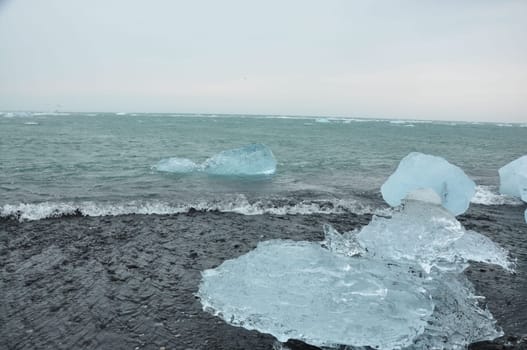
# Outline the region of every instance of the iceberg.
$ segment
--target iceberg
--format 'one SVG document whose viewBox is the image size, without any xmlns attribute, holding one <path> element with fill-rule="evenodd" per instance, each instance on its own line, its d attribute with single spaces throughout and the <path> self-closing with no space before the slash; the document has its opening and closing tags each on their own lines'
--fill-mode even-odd
<svg viewBox="0 0 527 350">
<path fill-rule="evenodd" d="M 432 189 L 440 197 L 442 205 L 455 215 L 463 214 L 468 208 L 471 200 L 475 193 L 475 183 L 458 167 L 440 157 L 413 152 L 401 160 L 396 170 L 381 187 L 381 192 L 384 199 L 390 206 L 396 206 L 400 205 L 402 200 L 412 191 L 418 189 Z"/>
<path fill-rule="evenodd" d="M 209 158 L 203 163 L 198 165 L 189 159 L 183 158 L 168 158 L 160 161 L 151 168 L 165 172 L 180 173 L 203 172 L 211 175 L 232 176 L 250 176 L 271 175 L 275 173 L 277 162 L 271 150 L 266 146 L 262 144 L 251 144 L 240 148 L 223 151 Z"/>
<path fill-rule="evenodd" d="M 527 155 L 525 155 L 507 164 L 499 169 L 500 185 L 499 192 L 503 194 L 520 198 L 527 203 Z"/>
<path fill-rule="evenodd" d="M 253 175 L 270 175 L 275 173 L 277 164 L 274 156 L 271 150 L 266 146 L 262 144 L 251 144 L 241 148 L 223 151 L 205 161 L 201 166 L 203 171 L 209 174 L 216 175 L 238 175 L 242 176 Z"/>
</svg>

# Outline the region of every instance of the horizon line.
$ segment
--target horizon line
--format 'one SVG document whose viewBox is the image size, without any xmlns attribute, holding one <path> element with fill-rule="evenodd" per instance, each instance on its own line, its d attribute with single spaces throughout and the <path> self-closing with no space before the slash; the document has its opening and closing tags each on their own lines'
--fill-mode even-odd
<svg viewBox="0 0 527 350">
<path fill-rule="evenodd" d="M 259 117 L 301 119 L 314 119 L 321 118 L 330 119 L 351 120 L 355 119 L 377 121 L 397 121 L 420 122 L 458 123 L 477 124 L 511 124 L 526 125 L 527 121 L 478 121 L 442 119 L 420 119 L 412 117 L 407 117 L 403 118 L 397 117 L 357 116 L 331 115 L 320 115 L 284 114 L 262 113 L 219 113 L 181 112 L 143 112 L 131 111 L 127 112 L 121 111 L 117 112 L 113 111 L 98 111 L 60 110 L 56 109 L 51 111 L 30 109 L 10 109 L 8 110 L 0 110 L 0 114 L 13 113 L 39 113 L 44 115 L 59 114 L 112 114 L 124 116 L 124 115 L 145 114 L 173 115 L 175 114 L 183 116 L 210 116 L 223 117 L 234 116 Z"/>
</svg>

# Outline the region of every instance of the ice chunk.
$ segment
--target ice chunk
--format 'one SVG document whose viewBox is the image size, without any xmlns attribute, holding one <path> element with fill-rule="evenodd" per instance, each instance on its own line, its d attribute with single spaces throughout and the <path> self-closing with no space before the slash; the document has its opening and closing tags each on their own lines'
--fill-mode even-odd
<svg viewBox="0 0 527 350">
<path fill-rule="evenodd" d="M 341 234 L 328 225 L 324 225 L 325 241 L 319 243 L 276 240 L 260 243 L 256 249 L 236 259 L 227 261 L 214 269 L 204 271 L 198 293 L 204 309 L 233 325 L 274 335 L 280 341 L 298 339 L 317 346 L 336 347 L 343 345 L 356 347 L 367 346 L 377 349 L 465 349 L 468 344 L 476 341 L 493 339 L 503 334 L 488 310 L 481 309 L 471 283 L 461 272 L 468 266 L 467 261 L 479 261 L 499 265 L 508 270 L 513 268 L 507 252 L 479 233 L 465 230 L 454 215 L 465 211 L 474 192 L 474 184 L 460 169 L 437 157 L 413 153 L 402 161 L 396 172 L 385 184 L 388 198 L 404 198 L 404 205 L 389 218 L 374 217 L 370 223 L 361 229 Z M 421 176 L 419 169 L 430 176 L 430 180 Z"/>
<path fill-rule="evenodd" d="M 525 155 L 511 162 L 499 169 L 500 181 L 500 193 L 520 198 L 522 201 L 527 202 L 527 155 Z M 524 216 L 526 223 L 527 221 L 527 211 L 526 209 Z"/>
<path fill-rule="evenodd" d="M 527 155 L 525 155 L 507 164 L 499 169 L 500 183 L 500 193 L 520 198 L 527 203 Z"/>
<path fill-rule="evenodd" d="M 510 260 L 508 251 L 495 243 L 487 237 L 474 231 L 468 230 L 459 239 L 455 241 L 453 245 L 449 250 L 452 257 L 449 259 L 461 257 L 465 261 L 470 261 L 483 262 L 500 266 L 510 272 L 514 271 L 514 263 Z"/>
<path fill-rule="evenodd" d="M 413 152 L 401 160 L 396 170 L 381 187 L 382 196 L 387 203 L 392 206 L 398 206 L 407 195 L 414 190 L 428 188 L 433 190 L 438 194 L 441 199 L 442 205 L 455 215 L 459 215 L 466 211 L 475 192 L 475 183 L 458 167 L 440 157 Z"/>
<path fill-rule="evenodd" d="M 271 150 L 266 146 L 262 144 L 251 144 L 241 148 L 223 151 L 208 159 L 202 164 L 202 168 L 206 173 L 216 175 L 270 175 L 275 173 L 276 169 L 276 160 Z"/>
<path fill-rule="evenodd" d="M 298 339 L 317 346 L 335 347 L 339 345 L 368 346 L 378 349 L 464 349 L 469 343 L 496 338 L 502 334 L 489 311 L 481 309 L 471 284 L 461 272 L 466 266 L 466 260 L 484 261 L 512 269 L 507 252 L 482 235 L 464 229 L 452 214 L 438 204 L 430 203 L 430 197 L 420 192 L 410 196 L 402 210 L 394 213 L 392 219 L 376 218 L 361 230 L 341 235 L 329 225 L 323 226 L 327 237 L 322 243 L 327 249 L 316 243 L 276 240 L 260 243 L 256 249 L 236 259 L 227 261 L 215 269 L 204 271 L 198 293 L 204 309 L 233 325 L 274 335 L 279 341 Z"/>
<path fill-rule="evenodd" d="M 335 254 L 340 254 L 346 256 L 359 256 L 363 255 L 367 252 L 360 244 L 357 238 L 357 232 L 354 231 L 341 234 L 330 225 L 326 223 L 323 227 L 325 235 L 325 240 L 322 244 Z"/>
<path fill-rule="evenodd" d="M 476 295 L 472 284 L 464 274 L 439 272 L 435 270 L 427 281 L 426 288 L 431 291 L 432 296 L 435 306 L 433 314 L 428 319 L 424 332 L 415 339 L 414 344 L 404 350 L 420 350 L 425 349 L 462 350 L 466 349 L 468 344 L 480 341 L 494 339 L 503 335 L 501 329 L 496 326 L 496 321 L 487 309 L 482 309 L 477 302 L 483 298 Z"/>
<path fill-rule="evenodd" d="M 406 201 L 419 201 L 433 204 L 440 205 L 442 204 L 442 201 L 438 194 L 433 190 L 429 188 L 419 188 L 407 194 L 406 198 Z"/>
<path fill-rule="evenodd" d="M 440 206 L 435 204 L 412 200 L 407 200 L 404 209 L 394 213 L 391 218 L 374 217 L 370 223 L 357 233 L 357 240 L 361 246 L 367 248 L 369 253 L 383 259 L 404 260 L 417 262 L 428 274 L 433 267 L 444 270 L 450 270 L 454 269 L 463 270 L 469 260 L 485 262 L 499 265 L 508 270 L 512 269 L 512 264 L 508 258 L 508 252 L 494 243 L 489 239 L 474 231 L 466 231 L 459 221 L 449 212 Z"/>
<path fill-rule="evenodd" d="M 240 148 L 223 151 L 208 159 L 200 165 L 196 164 L 192 160 L 184 158 L 170 158 L 162 160 L 152 167 L 156 170 L 177 173 L 188 173 L 196 171 L 205 172 L 212 175 L 235 176 L 247 176 L 270 175 L 275 173 L 276 169 L 276 161 L 272 152 L 268 147 L 262 144 L 251 144 Z"/>
<path fill-rule="evenodd" d="M 153 168 L 159 171 L 169 172 L 176 173 L 189 173 L 194 171 L 198 169 L 198 166 L 194 162 L 189 159 L 183 158 L 178 158 L 176 157 L 174 158 L 163 159 L 156 164 Z"/>
<path fill-rule="evenodd" d="M 233 325 L 272 334 L 279 340 L 298 339 L 317 346 L 333 346 L 339 344 L 362 346 L 367 345 L 381 349 L 391 349 L 409 346 L 417 336 L 423 332 L 428 318 L 433 313 L 434 305 L 427 290 L 422 287 L 426 279 L 414 273 L 408 273 L 409 267 L 403 264 L 392 264 L 364 257 L 354 258 L 333 254 L 316 243 L 275 240 L 260 243 L 256 249 L 237 259 L 227 261 L 215 269 L 204 271 L 198 294 L 205 309 Z"/>
<path fill-rule="evenodd" d="M 394 260 L 384 260 L 366 255 L 351 257 L 332 252 L 315 243 L 274 240 L 261 243 L 251 252 L 237 259 L 227 261 L 215 269 L 204 271 L 198 293 L 205 310 L 224 319 L 229 324 L 274 335 L 281 343 L 291 339 L 298 339 L 317 346 L 335 347 L 339 345 L 368 346 L 377 349 L 465 349 L 467 344 L 477 341 L 496 338 L 502 334 L 490 312 L 479 307 L 472 285 L 463 274 L 434 270 L 428 275 L 410 264 Z"/>
</svg>

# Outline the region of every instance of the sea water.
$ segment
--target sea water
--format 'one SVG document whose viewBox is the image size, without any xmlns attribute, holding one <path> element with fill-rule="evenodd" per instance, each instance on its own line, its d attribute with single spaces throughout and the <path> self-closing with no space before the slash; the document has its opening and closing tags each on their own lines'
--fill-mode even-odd
<svg viewBox="0 0 527 350">
<path fill-rule="evenodd" d="M 403 120 L 397 121 L 354 118 L 324 118 L 289 116 L 93 113 L 0 113 L 0 216 L 15 216 L 26 220 L 75 213 L 98 216 L 131 213 L 176 213 L 190 209 L 233 211 L 245 214 L 280 213 L 306 214 L 318 212 L 327 213 L 348 211 L 359 213 L 385 209 L 379 191 L 380 186 L 395 169 L 400 159 L 414 151 L 440 156 L 463 169 L 478 186 L 474 202 L 482 204 L 522 205 L 520 201 L 498 194 L 498 168 L 527 152 L 527 128 L 525 124 L 505 124 Z M 173 157 L 186 158 L 201 163 L 216 153 L 260 142 L 271 149 L 277 161 L 276 174 L 263 178 L 216 176 L 201 173 L 173 174 L 159 171 L 154 167 L 160 160 Z"/>
</svg>

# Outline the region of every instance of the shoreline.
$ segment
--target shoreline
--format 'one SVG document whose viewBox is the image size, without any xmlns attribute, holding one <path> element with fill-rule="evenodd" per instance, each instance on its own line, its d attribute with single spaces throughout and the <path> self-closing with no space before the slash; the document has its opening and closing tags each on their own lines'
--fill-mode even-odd
<svg viewBox="0 0 527 350">
<path fill-rule="evenodd" d="M 76 348 L 89 349 L 101 348 L 124 349 L 272 349 L 275 339 L 271 336 L 227 325 L 220 319 L 203 312 L 199 300 L 194 296 L 201 278 L 200 272 L 219 265 L 225 260 L 237 257 L 253 249 L 259 241 L 278 238 L 283 239 L 318 241 L 323 239 L 322 223 L 331 223 L 337 230 L 346 231 L 368 224 L 371 214 L 254 215 L 248 216 L 232 213 L 189 211 L 188 213 L 169 215 L 132 215 L 93 217 L 74 216 L 25 222 L 0 220 L 0 285 L 5 301 L 0 308 L 0 347 L 8 349 Z M 489 212 L 475 207 L 459 219 L 466 227 L 487 235 L 513 253 L 518 259 L 517 274 L 510 275 L 490 265 L 474 264 L 465 272 L 480 295 L 485 295 L 487 305 L 506 335 L 496 341 L 473 344 L 469 349 L 525 349 L 527 328 L 527 264 L 527 243 L 522 237 L 522 227 L 513 218 L 522 208 L 515 210 L 498 207 Z M 296 342 L 287 345 L 299 349 L 312 349 Z M 500 234 L 502 225 L 508 225 L 508 236 Z M 518 344 L 504 345 L 519 340 Z"/>
</svg>

